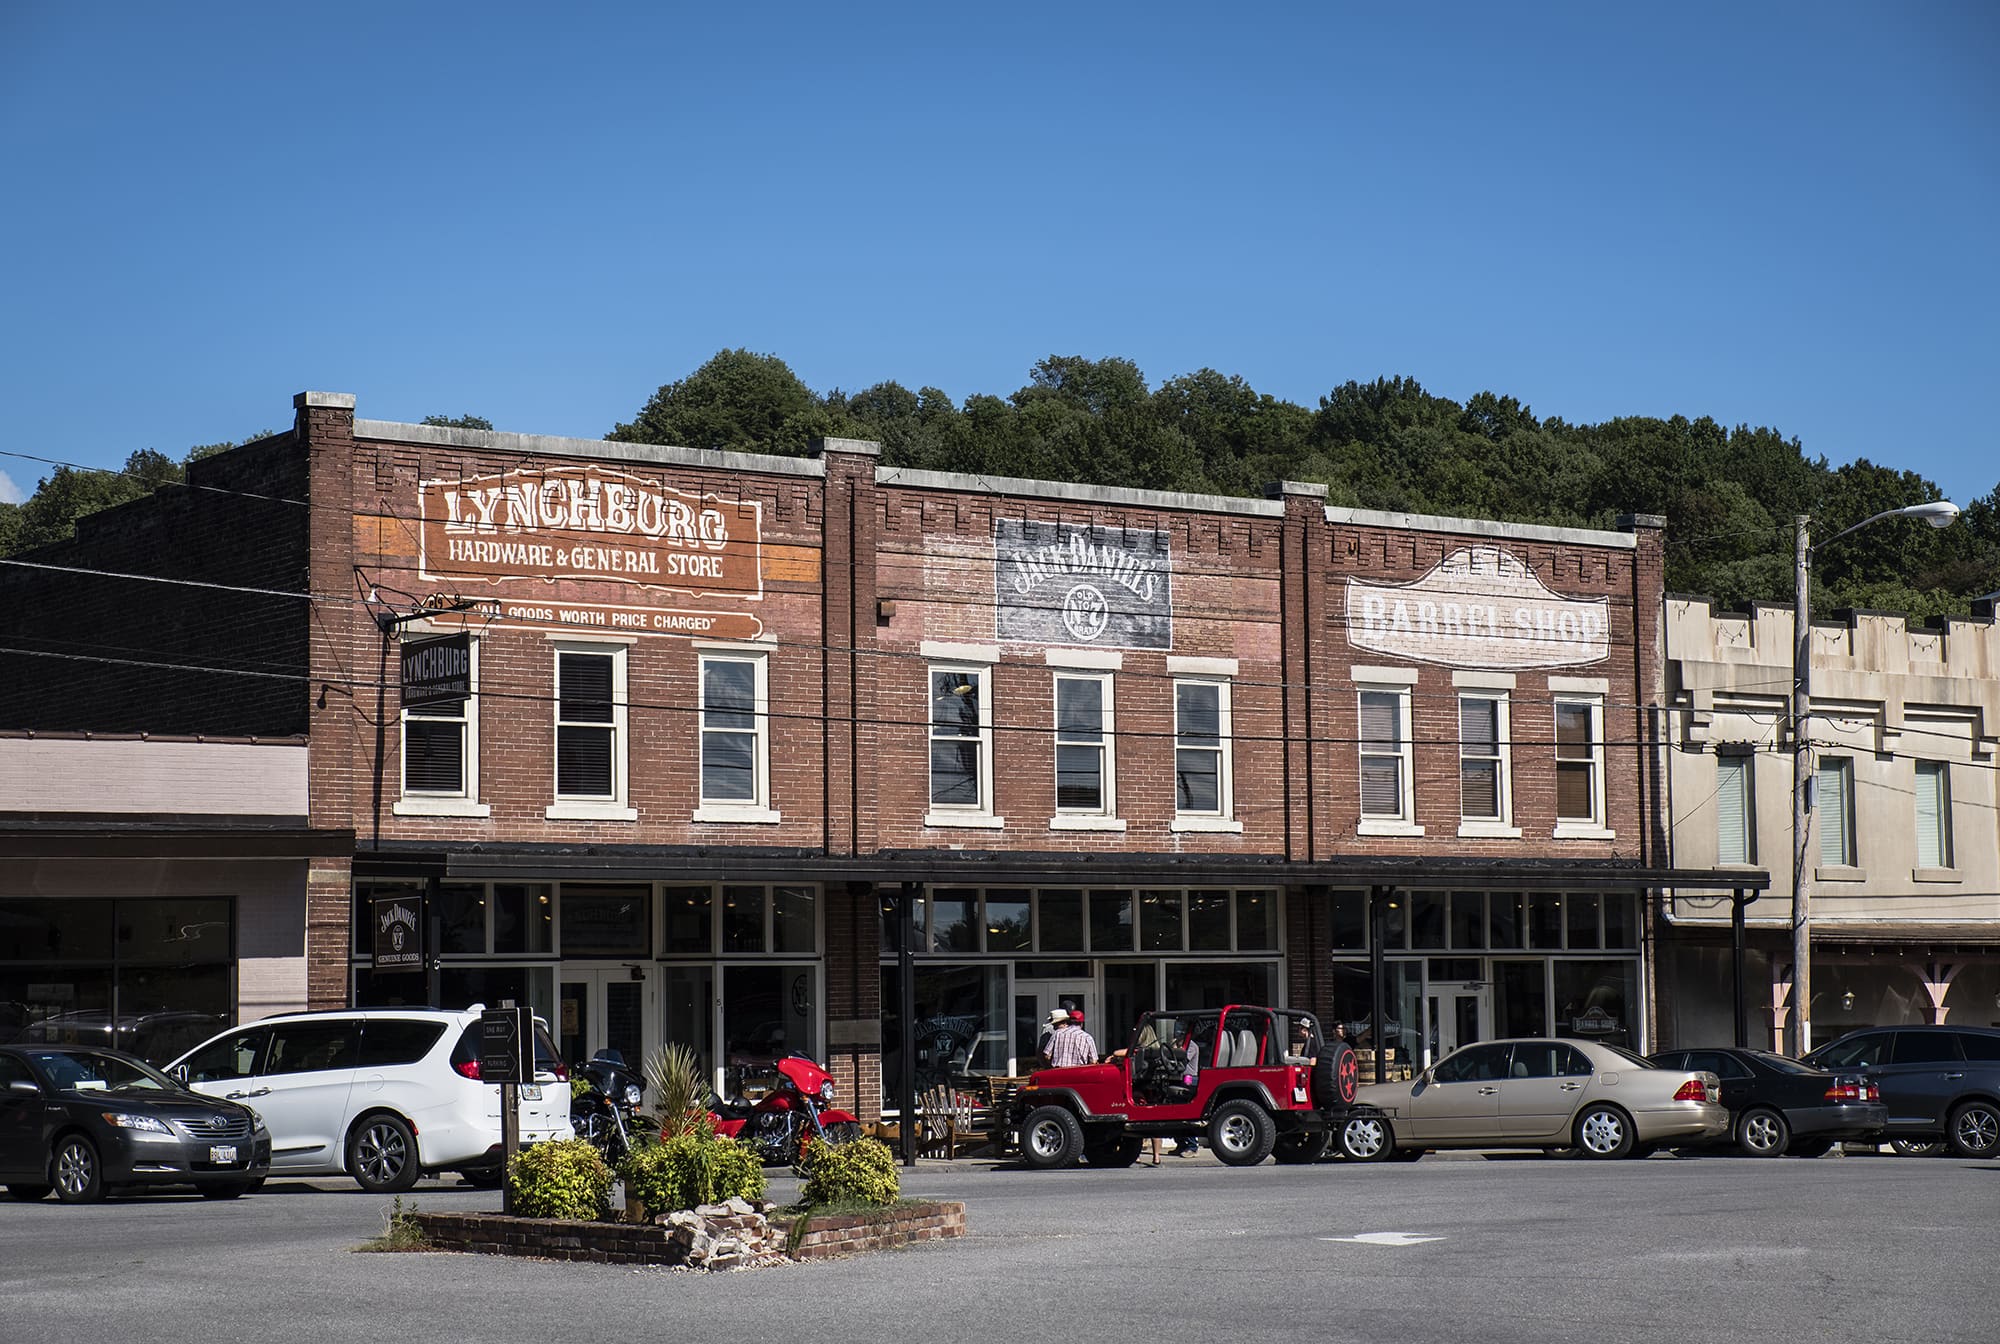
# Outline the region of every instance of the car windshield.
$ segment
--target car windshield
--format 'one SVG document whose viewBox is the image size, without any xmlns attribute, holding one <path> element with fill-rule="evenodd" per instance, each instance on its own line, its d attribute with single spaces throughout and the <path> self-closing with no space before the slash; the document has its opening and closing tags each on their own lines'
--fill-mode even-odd
<svg viewBox="0 0 2000 1344">
<path fill-rule="evenodd" d="M 1813 1075 L 1822 1072 L 1793 1058 L 1767 1051 L 1751 1051 L 1752 1055 L 1759 1063 L 1778 1071 L 1792 1074 Z"/>
<path fill-rule="evenodd" d="M 81 1092 L 179 1092 L 183 1090 L 173 1080 L 137 1060 L 109 1054 L 84 1051 L 30 1051 L 24 1052 L 37 1068 L 61 1090 Z"/>
</svg>

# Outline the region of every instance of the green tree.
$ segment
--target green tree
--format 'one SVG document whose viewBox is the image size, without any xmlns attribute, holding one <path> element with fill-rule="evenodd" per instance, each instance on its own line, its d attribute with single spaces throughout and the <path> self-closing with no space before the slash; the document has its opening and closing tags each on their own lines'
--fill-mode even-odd
<svg viewBox="0 0 2000 1344">
<path fill-rule="evenodd" d="M 739 349 L 721 351 L 685 379 L 661 387 L 632 421 L 614 426 L 611 439 L 717 450 L 803 453 L 811 416 L 816 424 L 845 425 L 838 419 L 817 419 L 828 414 L 822 402 L 779 357 Z"/>
<path fill-rule="evenodd" d="M 493 423 L 485 417 L 470 415 L 451 417 L 433 414 L 425 416 L 420 423 L 425 426 L 458 428 L 489 431 L 494 429 Z"/>
</svg>

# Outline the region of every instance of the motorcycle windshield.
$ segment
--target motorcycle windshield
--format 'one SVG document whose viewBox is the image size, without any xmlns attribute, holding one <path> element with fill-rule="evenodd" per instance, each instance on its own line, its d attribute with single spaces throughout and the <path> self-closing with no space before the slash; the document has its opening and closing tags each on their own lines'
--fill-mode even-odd
<svg viewBox="0 0 2000 1344">
<path fill-rule="evenodd" d="M 822 1085 L 832 1076 L 810 1060 L 799 1056 L 792 1056 L 779 1061 L 776 1067 L 779 1074 L 800 1092 L 816 1097 Z"/>
</svg>

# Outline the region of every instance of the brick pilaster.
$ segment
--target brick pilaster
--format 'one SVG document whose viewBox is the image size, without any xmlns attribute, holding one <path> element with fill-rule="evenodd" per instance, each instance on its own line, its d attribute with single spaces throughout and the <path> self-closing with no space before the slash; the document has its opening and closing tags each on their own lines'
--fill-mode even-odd
<svg viewBox="0 0 2000 1344">
<path fill-rule="evenodd" d="M 1313 687 L 1316 672 L 1315 657 L 1322 647 L 1318 625 L 1321 615 L 1326 558 L 1325 485 L 1285 481 L 1267 486 L 1267 496 L 1282 499 L 1285 506 L 1280 559 L 1284 758 L 1285 858 L 1310 862 L 1317 857 L 1318 781 L 1325 777 L 1313 738 L 1317 715 Z"/>
</svg>

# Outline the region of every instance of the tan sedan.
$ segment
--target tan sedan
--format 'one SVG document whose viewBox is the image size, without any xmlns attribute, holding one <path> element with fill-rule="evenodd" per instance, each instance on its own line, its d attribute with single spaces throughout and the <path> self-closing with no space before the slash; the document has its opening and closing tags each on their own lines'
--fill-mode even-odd
<svg viewBox="0 0 2000 1344">
<path fill-rule="evenodd" d="M 1426 1150 L 1449 1148 L 1575 1148 L 1597 1159 L 1645 1155 L 1661 1143 L 1693 1142 L 1727 1135 L 1730 1123 L 1717 1076 L 1708 1072 L 1663 1069 L 1621 1048 L 1583 1040 L 1519 1039 L 1479 1043 L 1455 1051 L 1412 1081 L 1362 1086 L 1338 1137 L 1341 1153 L 1353 1160 L 1413 1159 Z"/>
</svg>

